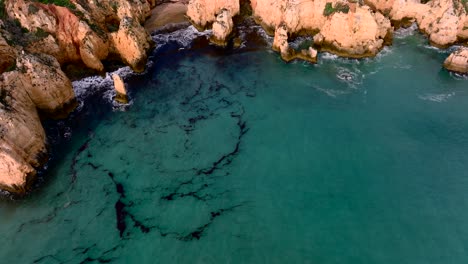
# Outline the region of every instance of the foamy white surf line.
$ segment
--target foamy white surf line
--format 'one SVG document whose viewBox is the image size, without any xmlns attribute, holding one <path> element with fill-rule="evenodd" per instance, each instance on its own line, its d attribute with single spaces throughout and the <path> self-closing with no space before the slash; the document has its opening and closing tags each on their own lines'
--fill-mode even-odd
<svg viewBox="0 0 468 264">
<path fill-rule="evenodd" d="M 167 44 L 171 42 L 176 43 L 182 48 L 189 48 L 195 38 L 203 36 L 207 37 L 211 35 L 212 31 L 208 30 L 201 32 L 199 32 L 196 28 L 192 26 L 182 29 L 166 34 L 162 34 L 152 35 L 152 39 L 156 42 L 157 46 L 154 51 L 156 52 Z"/>
<path fill-rule="evenodd" d="M 323 93 L 328 96 L 331 97 L 335 98 L 339 96 L 349 94 L 350 92 L 351 91 L 343 90 L 339 90 L 333 89 L 323 88 L 317 85 L 312 85 L 312 87 L 318 91 Z"/>
<path fill-rule="evenodd" d="M 271 36 L 267 34 L 267 33 L 261 26 L 257 25 L 254 25 L 249 27 L 249 30 L 253 30 L 259 36 L 265 40 L 268 45 L 268 47 L 271 47 L 273 43 L 274 37 Z M 243 29 L 242 31 L 244 31 Z"/>
<path fill-rule="evenodd" d="M 77 81 L 72 82 L 73 87 L 78 103 L 77 111 L 79 111 L 83 108 L 86 98 L 97 93 L 102 93 L 103 97 L 107 101 L 112 104 L 115 110 L 124 110 L 132 103 L 131 99 L 128 104 L 124 104 L 118 103 L 114 101 L 116 94 L 112 77 L 112 75 L 116 74 L 122 77 L 124 80 L 128 77 L 135 74 L 130 68 L 131 67 L 126 66 L 115 71 L 106 73 L 106 77 L 98 76 L 93 76 L 87 77 Z"/>
<path fill-rule="evenodd" d="M 418 98 L 422 100 L 436 102 L 440 103 L 443 102 L 447 101 L 449 98 L 455 95 L 455 92 L 451 92 L 453 93 L 443 94 L 430 94 L 418 95 Z"/>
<path fill-rule="evenodd" d="M 450 72 L 450 76 L 457 80 L 468 80 L 468 74 L 461 74 L 453 72 Z"/>
<path fill-rule="evenodd" d="M 115 71 L 106 73 L 106 76 L 91 76 L 72 82 L 73 87 L 79 105 L 77 108 L 78 112 L 83 108 L 86 98 L 97 93 L 101 93 L 104 99 L 113 105 L 114 110 L 124 110 L 128 108 L 132 103 L 131 97 L 129 103 L 130 104 L 121 104 L 114 101 L 116 94 L 113 82 L 112 75 L 117 74 L 123 78 L 124 80 L 129 77 L 138 74 L 138 75 L 145 74 L 145 72 L 141 73 L 136 73 L 132 71 L 130 67 L 126 66 Z M 197 31 L 193 26 L 189 26 L 189 27 L 165 34 L 158 34 L 151 36 L 157 45 L 153 54 L 169 43 L 174 43 L 174 42 L 182 48 L 186 48 L 190 47 L 194 39 L 201 36 L 209 36 L 212 32 L 209 30 L 202 32 Z M 153 60 L 148 60 L 147 69 L 153 65 Z"/>
<path fill-rule="evenodd" d="M 445 54 L 449 54 L 457 50 L 463 46 L 458 45 L 454 45 L 449 47 L 445 49 L 441 49 L 434 46 L 432 46 L 428 44 L 423 44 L 425 45 L 419 45 L 427 49 L 435 51 L 438 53 Z"/>
<path fill-rule="evenodd" d="M 413 35 L 418 32 L 418 27 L 417 23 L 413 23 L 410 27 L 406 28 L 401 28 L 395 31 L 394 32 L 394 38 L 400 39 Z"/>
<path fill-rule="evenodd" d="M 289 46 L 292 48 L 297 50 L 303 43 L 308 43 L 312 44 L 313 40 L 314 39 L 310 36 L 300 36 L 296 38 L 293 41 L 289 42 Z"/>
</svg>

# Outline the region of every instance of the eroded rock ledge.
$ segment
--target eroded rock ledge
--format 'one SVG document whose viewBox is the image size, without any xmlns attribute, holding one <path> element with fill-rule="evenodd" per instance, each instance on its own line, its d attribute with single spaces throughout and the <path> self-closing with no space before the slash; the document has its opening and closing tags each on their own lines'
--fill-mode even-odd
<svg viewBox="0 0 468 264">
<path fill-rule="evenodd" d="M 114 0 L 84 1 L 80 0 L 58 1 L 54 4 L 46 4 L 33 0 L 6 0 L 0 4 L 0 160 L 0 188 L 16 194 L 23 194 L 27 192 L 36 175 L 36 169 L 44 165 L 47 160 L 46 136 L 39 117 L 65 118 L 74 108 L 76 103 L 72 85 L 68 77 L 62 70 L 63 66 L 69 64 L 83 65 L 98 72 L 105 71 L 103 61 L 107 59 L 118 59 L 131 67 L 134 71 L 141 72 L 145 68 L 148 52 L 152 46 L 152 41 L 142 25 L 156 1 L 147 0 Z"/>
</svg>

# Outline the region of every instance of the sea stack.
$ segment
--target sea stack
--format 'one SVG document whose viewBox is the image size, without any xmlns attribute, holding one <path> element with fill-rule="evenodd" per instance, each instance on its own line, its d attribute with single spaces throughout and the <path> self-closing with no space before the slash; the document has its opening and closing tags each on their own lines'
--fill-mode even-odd
<svg viewBox="0 0 468 264">
<path fill-rule="evenodd" d="M 116 93 L 115 101 L 116 101 L 123 104 L 127 104 L 128 102 L 128 98 L 125 84 L 121 76 L 117 74 L 113 74 L 112 77 L 114 82 L 114 86 Z"/>
</svg>

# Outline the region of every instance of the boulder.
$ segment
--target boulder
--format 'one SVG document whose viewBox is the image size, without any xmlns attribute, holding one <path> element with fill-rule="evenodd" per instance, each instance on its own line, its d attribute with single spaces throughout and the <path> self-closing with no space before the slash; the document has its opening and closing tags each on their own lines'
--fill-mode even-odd
<svg viewBox="0 0 468 264">
<path fill-rule="evenodd" d="M 451 71 L 464 74 L 468 74 L 468 48 L 466 47 L 462 47 L 457 50 L 449 55 L 449 57 L 445 60 L 444 65 L 445 68 Z"/>
</svg>

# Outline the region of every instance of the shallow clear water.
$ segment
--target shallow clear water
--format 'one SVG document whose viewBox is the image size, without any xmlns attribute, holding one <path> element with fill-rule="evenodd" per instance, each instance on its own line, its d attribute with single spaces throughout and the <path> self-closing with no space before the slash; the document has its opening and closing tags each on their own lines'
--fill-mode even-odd
<svg viewBox="0 0 468 264">
<path fill-rule="evenodd" d="M 1 263 L 77 263 L 114 261 L 120 263 L 448 263 L 468 263 L 468 81 L 449 74 L 440 67 L 447 54 L 425 46 L 426 40 L 418 35 L 396 38 L 394 46 L 386 49 L 377 58 L 359 61 L 338 59 L 329 55 L 323 55 L 318 65 L 297 62 L 286 64 L 266 48 L 224 54 L 212 48 L 179 51 L 172 49 L 161 51 L 151 72 L 131 85 L 133 103 L 127 111 L 112 112 L 108 103 L 92 106 L 71 120 L 72 140 L 55 141 L 55 161 L 45 177 L 45 183 L 27 199 L 18 201 L 0 201 Z M 48 129 L 50 134 L 70 132 L 65 122 Z"/>
</svg>

